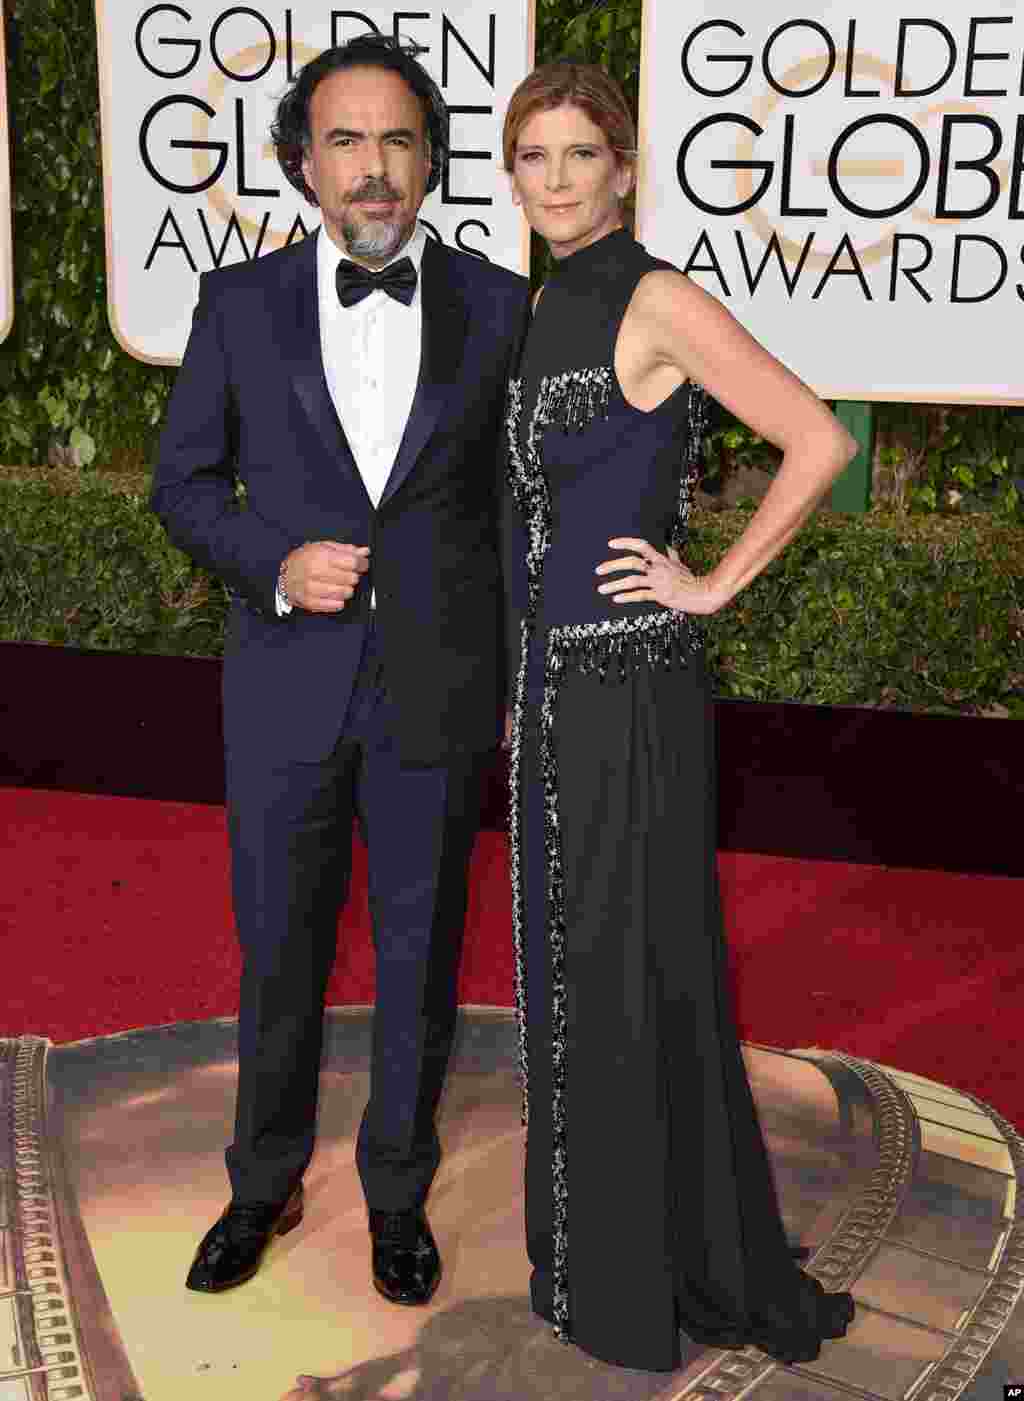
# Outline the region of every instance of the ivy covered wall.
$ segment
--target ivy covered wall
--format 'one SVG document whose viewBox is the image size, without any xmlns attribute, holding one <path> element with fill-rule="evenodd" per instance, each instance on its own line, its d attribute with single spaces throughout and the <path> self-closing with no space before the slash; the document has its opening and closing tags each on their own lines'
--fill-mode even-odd
<svg viewBox="0 0 1024 1401">
<path fill-rule="evenodd" d="M 15 318 L 11 334 L 0 350 L 0 462 L 137 468 L 145 463 L 159 427 L 175 371 L 136 362 L 116 345 L 107 317 L 96 32 L 93 0 L 6 0 L 13 201 Z"/>
</svg>

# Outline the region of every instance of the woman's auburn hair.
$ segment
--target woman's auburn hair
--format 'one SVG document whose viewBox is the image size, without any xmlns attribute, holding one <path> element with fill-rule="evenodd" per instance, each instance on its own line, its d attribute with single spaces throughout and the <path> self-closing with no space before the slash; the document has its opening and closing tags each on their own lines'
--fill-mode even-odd
<svg viewBox="0 0 1024 1401">
<path fill-rule="evenodd" d="M 538 112 L 569 106 L 579 108 L 602 131 L 619 161 L 636 158 L 636 128 L 628 102 L 619 84 L 597 65 L 575 63 L 568 60 L 555 60 L 537 68 L 520 83 L 510 101 L 503 126 L 503 158 L 506 172 L 513 171 L 519 135 L 526 123 Z"/>
</svg>

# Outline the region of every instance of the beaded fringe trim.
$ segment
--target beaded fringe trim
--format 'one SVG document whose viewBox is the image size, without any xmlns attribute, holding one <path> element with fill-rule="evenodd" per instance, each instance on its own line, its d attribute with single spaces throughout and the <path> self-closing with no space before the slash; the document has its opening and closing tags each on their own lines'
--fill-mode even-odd
<svg viewBox="0 0 1024 1401">
<path fill-rule="evenodd" d="M 554 743 L 554 728 L 561 668 L 551 667 L 552 649 L 549 641 L 541 716 L 540 750 L 544 800 L 544 827 L 548 888 L 548 934 L 550 946 L 552 991 L 552 1113 L 553 1158 L 552 1188 L 553 1210 L 553 1313 L 555 1337 L 569 1342 L 567 1137 L 565 1096 L 567 1029 L 567 993 L 565 975 L 565 907 L 558 796 L 559 792 L 557 758 Z"/>
<path fill-rule="evenodd" d="M 554 676 L 566 669 L 576 669 L 585 673 L 596 672 L 601 682 L 611 675 L 621 683 L 640 666 L 670 668 L 677 664 L 683 664 L 703 647 L 704 631 L 700 623 L 691 615 L 667 609 L 622 619 L 552 627 L 548 634 L 547 669 Z"/>
<path fill-rule="evenodd" d="M 701 386 L 690 380 L 690 391 L 688 401 L 688 419 L 683 468 L 680 477 L 680 485 L 676 518 L 671 529 L 668 542 L 678 551 L 682 551 L 688 532 L 688 523 L 700 474 L 701 453 L 708 420 L 708 392 Z"/>
<path fill-rule="evenodd" d="M 531 434 L 553 424 L 559 424 L 565 432 L 582 432 L 598 417 L 607 417 L 614 378 L 613 366 L 602 366 L 568 371 L 544 378 L 541 383 L 531 426 Z"/>
<path fill-rule="evenodd" d="M 538 439 L 545 427 L 559 422 L 565 431 L 582 431 L 595 417 L 607 415 L 613 381 L 613 370 L 608 365 L 562 373 L 542 380 L 526 436 L 525 456 L 521 448 L 521 425 L 523 410 L 523 380 L 514 378 L 509 383 L 506 422 L 509 451 L 509 479 L 513 496 L 527 529 L 528 606 L 521 627 L 521 662 L 516 681 L 510 754 L 510 838 L 513 903 L 514 984 L 518 1033 L 523 1125 L 529 1124 L 529 1094 L 523 904 L 520 874 L 521 850 L 520 766 L 522 724 L 525 701 L 525 677 L 529 640 L 534 628 L 541 594 L 543 567 L 551 536 L 551 497 L 540 458 Z"/>
<path fill-rule="evenodd" d="M 521 661 L 516 681 L 512 719 L 512 729 L 509 760 L 509 816 L 515 1004 L 517 1024 L 521 1097 L 521 1123 L 527 1127 L 529 1118 L 529 1068 L 527 1035 L 523 897 L 521 859 L 521 743 L 525 696 L 526 657 L 530 631 L 528 622 L 525 618 L 520 625 Z"/>
<path fill-rule="evenodd" d="M 521 661 L 516 683 L 510 762 L 510 838 L 513 891 L 513 932 L 523 1123 L 529 1123 L 529 1099 L 525 964 L 521 867 L 521 751 L 528 649 L 540 601 L 544 560 L 551 540 L 551 495 L 539 454 L 538 438 L 546 427 L 560 423 L 564 431 L 582 431 L 598 416 L 607 416 L 613 382 L 613 368 L 602 366 L 547 377 L 541 382 L 526 436 L 525 455 L 519 446 L 523 404 L 523 381 L 510 382 L 507 415 L 510 486 L 527 528 L 528 607 L 521 629 Z M 553 1085 L 554 1333 L 562 1341 L 569 1342 L 567 1196 L 567 1167 L 565 1117 L 566 990 L 564 976 L 564 905 L 561 881 L 561 850 L 558 836 L 557 777 L 550 731 L 558 680 L 553 678 L 542 708 L 541 749 L 545 804 L 545 837 L 551 910 L 549 916 L 553 984 L 552 1029 Z"/>
<path fill-rule="evenodd" d="M 509 820 L 515 1004 L 517 1022 L 522 1124 L 526 1127 L 529 1117 L 529 1090 L 523 896 L 521 872 L 521 761 L 527 654 L 540 594 L 540 573 L 547 542 L 543 527 L 543 503 L 534 510 L 535 482 L 527 473 L 520 448 L 520 428 L 523 404 L 522 380 L 512 379 L 509 384 L 506 423 L 509 451 L 509 479 L 515 502 L 528 530 L 527 560 L 528 596 L 526 615 L 520 624 L 520 662 L 515 685 L 509 763 Z"/>
<path fill-rule="evenodd" d="M 548 632 L 540 732 L 552 987 L 553 1269 L 554 1334 L 569 1343 L 567 1135 L 565 1094 L 567 1032 L 564 891 L 554 730 L 560 681 L 568 668 L 597 673 L 602 682 L 615 665 L 621 681 L 638 667 L 683 665 L 702 646 L 703 630 L 691 616 L 667 610 L 628 618 L 556 627 Z M 506 422 L 509 444 L 509 477 L 513 496 L 527 528 L 528 605 L 521 627 L 521 659 L 515 687 L 510 758 L 510 836 L 513 907 L 514 978 L 524 1125 L 529 1121 L 529 1094 L 522 860 L 521 761 L 528 651 L 540 604 L 544 560 L 551 540 L 551 497 L 537 442 L 545 427 L 560 423 L 564 431 L 582 431 L 598 416 L 607 416 L 613 382 L 613 368 L 606 366 L 568 372 L 542 380 L 522 451 L 520 433 L 523 408 L 523 381 L 510 381 Z M 678 514 L 668 542 L 681 549 L 696 482 L 700 448 L 706 417 L 706 395 L 698 385 L 692 385 L 685 465 L 681 475 Z"/>
</svg>

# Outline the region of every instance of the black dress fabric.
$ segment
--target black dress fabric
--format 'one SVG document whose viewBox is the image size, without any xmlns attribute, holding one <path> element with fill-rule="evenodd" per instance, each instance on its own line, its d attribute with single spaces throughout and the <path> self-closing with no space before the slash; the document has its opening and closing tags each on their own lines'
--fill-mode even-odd
<svg viewBox="0 0 1024 1401">
<path fill-rule="evenodd" d="M 689 380 L 650 414 L 633 408 L 624 397 L 613 367 L 618 329 L 639 280 L 660 264 L 621 229 L 559 262 L 538 303 L 509 393 L 505 554 L 518 650 L 513 708 L 511 832 L 516 981 L 527 1135 L 526 1222 L 533 1309 L 554 1323 L 557 1335 L 609 1363 L 665 1371 L 681 1365 L 680 1329 L 696 1341 L 733 1347 L 752 1341 L 786 1361 L 814 1359 L 822 1339 L 843 1334 L 854 1309 L 849 1294 L 828 1294 L 792 1261 L 731 1010 L 717 883 L 713 710 L 698 621 L 655 604 L 616 604 L 597 591 L 596 565 L 613 555 L 607 540 L 628 535 L 685 551 L 686 528 L 705 420 L 706 393 Z"/>
</svg>

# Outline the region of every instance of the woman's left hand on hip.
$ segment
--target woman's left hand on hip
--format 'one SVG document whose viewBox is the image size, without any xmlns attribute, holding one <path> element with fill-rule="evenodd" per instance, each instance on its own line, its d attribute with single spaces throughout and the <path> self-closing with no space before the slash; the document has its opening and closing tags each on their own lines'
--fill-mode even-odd
<svg viewBox="0 0 1024 1401">
<path fill-rule="evenodd" d="M 595 569 L 598 576 L 627 572 L 625 578 L 617 578 L 599 585 L 598 592 L 612 595 L 615 603 L 656 602 L 667 608 L 691 614 L 706 615 L 715 613 L 729 601 L 707 578 L 698 577 L 681 561 L 675 549 L 670 546 L 665 554 L 660 553 L 644 539 L 620 537 L 609 540 L 609 547 L 630 552 L 605 561 Z"/>
</svg>

